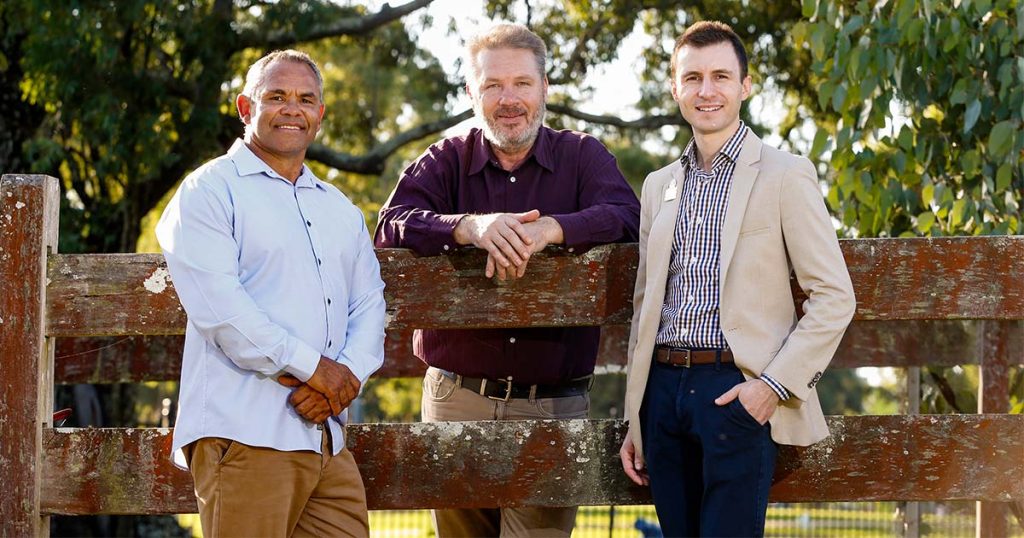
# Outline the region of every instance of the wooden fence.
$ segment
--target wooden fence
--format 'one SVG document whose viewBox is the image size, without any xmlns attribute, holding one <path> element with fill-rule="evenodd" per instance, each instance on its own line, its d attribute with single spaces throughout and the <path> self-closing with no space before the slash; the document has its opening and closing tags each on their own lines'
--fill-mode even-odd
<svg viewBox="0 0 1024 538">
<path fill-rule="evenodd" d="M 160 514 L 196 511 L 190 476 L 169 462 L 170 429 L 52 428 L 54 383 L 106 383 L 177 379 L 185 318 L 161 256 L 148 254 L 73 255 L 56 253 L 59 193 L 55 178 L 5 174 L 0 182 L 0 483 L 0 536 L 47 535 L 50 514 Z M 1008 415 L 1010 366 L 1024 363 L 1024 237 L 937 238 L 841 240 L 859 302 L 855 318 L 832 367 L 980 364 L 981 373 L 978 415 L 829 416 L 830 438 L 809 448 L 782 447 L 771 495 L 773 501 L 979 500 L 978 532 L 985 536 L 1006 535 L 1006 503 L 1024 501 L 1024 415 Z M 626 428 L 615 419 L 421 424 L 364 424 L 348 426 L 348 443 L 361 467 L 371 509 L 589 504 L 650 503 L 648 490 L 632 485 L 622 472 L 617 452 Z M 604 325 L 599 368 L 610 372 L 623 369 L 637 253 L 636 245 L 609 245 L 578 256 L 547 252 L 533 259 L 526 279 L 505 285 L 482 276 L 483 254 L 470 250 L 441 257 L 419 258 L 403 250 L 378 250 L 388 307 L 388 345 L 383 376 L 419 375 L 423 367 L 411 354 L 408 335 L 411 328 L 574 326 Z M 130 353 L 78 353 L 103 346 L 98 337 L 120 337 L 131 335 Z M 53 364 L 57 346 L 70 358 Z"/>
</svg>

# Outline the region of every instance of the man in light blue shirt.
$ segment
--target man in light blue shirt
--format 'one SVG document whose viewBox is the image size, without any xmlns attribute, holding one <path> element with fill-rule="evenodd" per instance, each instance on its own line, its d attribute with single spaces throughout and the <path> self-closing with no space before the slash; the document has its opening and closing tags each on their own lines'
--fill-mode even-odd
<svg viewBox="0 0 1024 538">
<path fill-rule="evenodd" d="M 368 535 L 365 494 L 359 472 L 343 438 L 346 409 L 368 377 L 382 364 L 384 329 L 383 282 L 362 213 L 336 188 L 318 179 L 303 163 L 306 150 L 318 132 L 323 114 L 322 77 L 314 61 L 298 51 L 276 51 L 257 61 L 247 72 L 245 88 L 235 103 L 246 129 L 244 140 L 237 140 L 226 154 L 203 165 L 185 179 L 157 224 L 157 235 L 176 289 L 188 317 L 180 389 L 180 407 L 172 445 L 176 463 L 188 467 L 194 479 L 204 536 Z"/>
</svg>

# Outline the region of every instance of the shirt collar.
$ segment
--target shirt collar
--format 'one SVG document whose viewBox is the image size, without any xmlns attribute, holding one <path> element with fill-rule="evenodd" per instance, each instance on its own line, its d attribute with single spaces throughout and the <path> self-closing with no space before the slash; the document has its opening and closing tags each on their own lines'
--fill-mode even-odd
<svg viewBox="0 0 1024 538">
<path fill-rule="evenodd" d="M 744 122 L 740 121 L 739 126 L 735 133 L 729 138 L 715 157 L 712 164 L 712 170 L 716 169 L 726 160 L 735 162 L 739 155 L 742 148 L 744 139 L 748 129 Z M 687 145 L 680 160 L 683 166 L 695 166 L 697 162 L 695 139 L 691 139 Z"/>
<path fill-rule="evenodd" d="M 474 129 L 469 135 L 473 149 L 468 171 L 470 175 L 478 174 L 488 162 L 498 162 L 489 143 L 484 136 L 483 129 Z M 550 128 L 542 125 L 539 129 L 537 139 L 523 163 L 533 157 L 538 164 L 550 172 L 554 172 L 551 137 L 553 132 Z"/>
<path fill-rule="evenodd" d="M 240 177 L 261 174 L 271 178 L 278 179 L 292 183 L 274 170 L 264 161 L 248 148 L 242 139 L 236 139 L 227 154 L 236 167 L 236 171 Z M 307 165 L 303 164 L 300 174 L 295 183 L 296 187 L 303 188 L 317 187 L 323 190 L 322 182 L 312 172 Z"/>
</svg>

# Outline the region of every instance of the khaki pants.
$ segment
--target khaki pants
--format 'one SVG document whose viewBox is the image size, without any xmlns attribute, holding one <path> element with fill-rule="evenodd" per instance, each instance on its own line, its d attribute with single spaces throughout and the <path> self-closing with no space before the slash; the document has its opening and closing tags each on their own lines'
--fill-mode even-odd
<svg viewBox="0 0 1024 538">
<path fill-rule="evenodd" d="M 239 536 L 243 537 L 327 537 L 344 536 L 367 537 L 369 533 L 365 491 L 358 469 L 350 451 L 346 449 L 336 456 L 331 455 L 329 433 L 324 431 L 323 455 L 310 451 L 284 451 L 247 445 L 223 438 L 202 438 L 186 446 L 184 451 L 194 482 L 204 536 L 211 537 Z"/>
<path fill-rule="evenodd" d="M 430 367 L 424 377 L 421 419 L 425 422 L 454 421 L 545 419 L 586 419 L 589 412 L 589 395 L 541 399 L 513 399 L 506 402 L 492 400 L 466 389 L 457 387 L 455 381 L 444 375 L 438 369 Z M 437 538 L 500 536 L 504 537 L 523 536 L 570 536 L 575 522 L 577 507 L 538 508 L 466 509 L 436 510 L 432 512 Z"/>
</svg>

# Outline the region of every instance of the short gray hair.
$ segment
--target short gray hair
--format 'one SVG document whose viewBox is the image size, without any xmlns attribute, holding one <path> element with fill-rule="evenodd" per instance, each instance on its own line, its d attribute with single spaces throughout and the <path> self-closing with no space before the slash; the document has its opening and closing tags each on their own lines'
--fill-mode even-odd
<svg viewBox="0 0 1024 538">
<path fill-rule="evenodd" d="M 265 55 L 250 66 L 245 77 L 245 83 L 242 94 L 254 99 L 258 84 L 262 81 L 265 70 L 273 63 L 277 61 L 287 61 L 305 64 L 310 67 L 314 74 L 318 85 L 320 101 L 323 99 L 323 77 L 317 64 L 307 53 L 291 49 L 285 50 L 276 50 Z"/>
<path fill-rule="evenodd" d="M 540 77 L 544 78 L 547 53 L 546 45 L 539 36 L 524 25 L 504 23 L 494 26 L 484 33 L 475 36 L 469 40 L 466 46 L 466 60 L 470 68 L 470 75 L 475 78 L 479 73 L 479 67 L 477 63 L 477 56 L 481 50 L 508 49 L 519 49 L 528 50 L 533 53 Z"/>
</svg>

